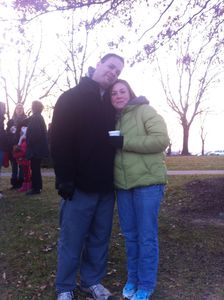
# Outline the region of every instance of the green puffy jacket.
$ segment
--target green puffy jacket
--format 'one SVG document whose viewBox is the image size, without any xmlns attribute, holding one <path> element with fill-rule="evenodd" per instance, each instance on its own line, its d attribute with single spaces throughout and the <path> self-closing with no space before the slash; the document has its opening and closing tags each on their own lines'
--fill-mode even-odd
<svg viewBox="0 0 224 300">
<path fill-rule="evenodd" d="M 122 150 L 117 150 L 115 161 L 115 167 L 114 171 L 116 188 L 127 189 L 143 186 L 147 186 L 157 184 L 164 184 L 167 182 L 164 150 L 167 148 L 169 141 L 166 125 L 163 118 L 157 113 L 155 109 L 148 105 L 146 98 L 141 96 L 130 101 L 118 117 L 116 129 L 121 131 L 121 133 L 124 137 L 124 142 Z"/>
</svg>

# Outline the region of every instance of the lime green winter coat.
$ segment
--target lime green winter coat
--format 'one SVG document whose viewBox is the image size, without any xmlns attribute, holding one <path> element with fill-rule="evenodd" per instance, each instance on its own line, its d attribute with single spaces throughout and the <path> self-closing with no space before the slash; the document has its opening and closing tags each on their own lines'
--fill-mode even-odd
<svg viewBox="0 0 224 300">
<path fill-rule="evenodd" d="M 150 103 L 143 96 L 131 100 L 121 113 L 117 117 L 116 129 L 121 131 L 121 134 L 124 138 L 123 148 L 117 151 L 115 159 L 114 179 L 116 188 L 125 189 L 129 189 L 142 186 L 147 186 L 157 184 L 165 184 L 167 180 L 164 150 L 167 148 L 169 141 L 166 125 L 163 118 L 158 114 L 154 108 L 148 105 Z"/>
</svg>

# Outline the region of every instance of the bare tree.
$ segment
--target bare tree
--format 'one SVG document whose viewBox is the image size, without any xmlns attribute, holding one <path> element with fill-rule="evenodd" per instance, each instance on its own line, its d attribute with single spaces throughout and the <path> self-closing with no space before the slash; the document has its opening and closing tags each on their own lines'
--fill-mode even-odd
<svg viewBox="0 0 224 300">
<path fill-rule="evenodd" d="M 205 143 L 207 136 L 208 133 L 205 127 L 205 118 L 201 120 L 200 126 L 200 130 L 201 146 L 201 155 L 205 155 Z M 205 115 L 207 115 L 206 113 Z"/>
<path fill-rule="evenodd" d="M 105 19 L 113 23 L 114 16 L 118 17 L 120 22 L 125 23 L 128 27 L 132 27 L 132 31 L 138 36 L 138 42 L 140 46 L 130 61 L 131 64 L 149 59 L 153 53 L 171 40 L 176 38 L 178 33 L 182 31 L 197 20 L 204 22 L 208 15 L 212 15 L 216 18 L 223 18 L 224 10 L 223 0 L 207 0 L 203 1 L 181 0 L 142 0 L 136 1 L 132 0 L 128 1 L 124 0 L 106 0 L 88 1 L 90 0 L 78 1 L 73 0 L 65 1 L 33 0 L 29 1 L 25 0 L 13 0 L 14 8 L 21 12 L 23 22 L 40 16 L 44 14 L 55 12 L 61 12 L 70 10 L 75 11 L 87 7 L 98 12 L 93 20 L 93 24 L 98 24 Z M 147 18 L 148 27 L 143 26 L 142 18 L 138 27 L 135 17 L 138 12 L 140 16 L 144 13 L 143 18 Z"/>
<path fill-rule="evenodd" d="M 177 115 L 183 131 L 183 136 L 182 155 L 188 155 L 189 153 L 188 145 L 190 128 L 196 117 L 201 114 L 209 111 L 209 106 L 206 106 L 206 96 L 209 89 L 213 87 L 216 80 L 221 71 L 220 61 L 221 53 L 223 53 L 224 39 L 219 37 L 219 27 L 223 22 L 219 22 L 215 28 L 211 28 L 203 33 L 198 31 L 198 24 L 196 23 L 192 24 L 190 29 L 186 38 L 177 40 L 178 49 L 178 53 L 176 61 L 176 66 L 172 65 L 169 67 L 173 69 L 170 73 L 176 68 L 177 72 L 177 78 L 175 82 L 171 80 L 169 72 L 165 77 L 158 59 L 157 60 L 162 87 L 165 94 L 168 105 Z M 197 38 L 195 43 L 194 28 L 198 33 Z"/>
<path fill-rule="evenodd" d="M 28 100 L 32 100 L 36 98 L 41 99 L 47 97 L 56 84 L 61 74 L 58 74 L 53 77 L 48 75 L 47 66 L 43 66 L 41 62 L 42 38 L 42 32 L 38 36 L 40 37 L 39 42 L 37 42 L 27 36 L 22 26 L 17 26 L 17 34 L 15 27 L 11 23 L 11 30 L 14 31 L 15 38 L 10 37 L 5 39 L 5 46 L 1 50 L 0 73 L 1 71 L 0 83 L 5 93 L 5 100 L 6 100 L 8 119 L 10 115 L 9 107 L 11 102 L 15 104 L 20 103 L 25 104 Z M 11 61 L 4 59 L 4 57 L 9 56 L 10 53 Z"/>
<path fill-rule="evenodd" d="M 84 68 L 87 61 L 93 50 L 88 50 L 90 43 L 89 37 L 94 26 L 92 24 L 92 18 L 89 22 L 88 18 L 80 20 L 77 17 L 76 12 L 71 12 L 69 17 L 68 28 L 61 38 L 57 33 L 57 35 L 63 46 L 62 48 L 63 56 L 57 58 L 61 62 L 65 71 L 64 76 L 65 74 L 67 84 L 66 88 L 70 88 L 73 86 L 78 84 L 80 80 L 84 73 Z"/>
<path fill-rule="evenodd" d="M 157 18 L 152 25 L 142 32 L 138 40 L 144 40 L 143 49 L 139 50 L 133 58 L 133 63 L 144 61 L 148 58 L 153 58 L 153 54 L 164 45 L 169 44 L 171 40 L 175 40 L 178 36 L 179 32 L 180 33 L 190 26 L 195 23 L 201 24 L 207 22 L 207 19 L 211 19 L 215 27 L 216 25 L 217 19 L 223 20 L 224 14 L 224 5 L 222 0 L 211 0 L 201 1 L 183 0 L 179 1 L 171 0 L 166 0 L 162 1 L 154 1 L 154 6 L 159 13 L 157 14 Z"/>
</svg>

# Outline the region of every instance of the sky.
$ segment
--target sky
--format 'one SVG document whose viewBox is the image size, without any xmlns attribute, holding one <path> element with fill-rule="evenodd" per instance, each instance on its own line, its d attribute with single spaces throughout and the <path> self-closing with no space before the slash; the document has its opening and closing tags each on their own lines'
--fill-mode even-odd
<svg viewBox="0 0 224 300">
<path fill-rule="evenodd" d="M 166 99 L 159 80 L 158 73 L 155 72 L 155 68 L 148 60 L 130 67 L 126 64 L 121 76 L 129 82 L 137 95 L 143 95 L 147 97 L 151 105 L 156 108 L 159 113 L 163 116 L 168 126 L 169 133 L 172 140 L 173 147 L 173 151 L 177 151 L 181 150 L 182 144 L 182 128 L 179 123 L 175 114 L 167 108 Z M 94 43 L 94 38 L 92 44 L 92 53 L 89 59 L 89 65 L 95 66 L 101 54 L 108 52 L 107 41 L 107 37 L 116 37 L 118 33 L 123 32 L 132 41 L 132 45 L 124 44 L 122 49 L 119 49 L 118 54 L 122 55 L 126 58 L 132 56 L 138 48 L 143 45 L 147 36 L 140 41 L 138 41 L 139 36 L 154 22 L 152 16 L 157 17 L 156 11 L 150 13 L 150 25 L 147 13 L 144 9 L 135 14 L 135 18 L 136 26 L 141 23 L 141 28 L 136 36 L 132 30 L 127 31 L 126 29 L 119 21 L 109 28 L 101 29 L 95 34 L 100 40 L 100 47 Z M 206 151 L 212 150 L 224 149 L 224 134 L 218 135 L 220 129 L 224 128 L 224 103 L 223 99 L 224 91 L 224 85 L 220 84 L 211 90 L 208 96 L 208 101 L 215 112 L 207 118 L 206 129 L 207 133 L 206 144 Z M 44 23 L 44 38 L 43 57 L 45 62 L 50 62 L 54 55 L 60 57 L 62 49 L 58 45 L 58 39 L 56 35 L 57 32 L 62 34 L 65 29 L 65 25 L 59 15 L 49 14 L 41 19 Z M 199 136 L 198 122 L 196 120 L 190 131 L 189 148 L 190 152 L 197 153 L 201 151 L 201 142 Z M 169 71 L 172 78 L 172 66 L 169 52 L 165 48 L 160 51 L 160 61 Z M 4 58 L 0 58 L 0 63 L 6 66 L 9 70 L 13 70 L 15 62 L 12 53 L 7 53 Z M 32 26 L 37 38 L 39 33 L 40 27 L 37 22 L 33 22 Z M 13 32 L 7 32 L 7 39 L 14 38 Z M 0 35 L 4 34 L 4 26 L 0 26 Z M 0 87 L 0 97 L 4 99 L 4 92 Z M 46 124 L 50 121 L 47 113 L 46 115 Z M 175 76 L 171 84 L 175 88 Z M 13 17 L 12 11 L 6 13 Z M 0 14 L 7 14 L 1 9 Z M 58 95 L 51 101 L 56 101 Z M 224 80 L 223 75 L 221 80 Z M 99 48 L 101 52 L 99 55 Z"/>
</svg>

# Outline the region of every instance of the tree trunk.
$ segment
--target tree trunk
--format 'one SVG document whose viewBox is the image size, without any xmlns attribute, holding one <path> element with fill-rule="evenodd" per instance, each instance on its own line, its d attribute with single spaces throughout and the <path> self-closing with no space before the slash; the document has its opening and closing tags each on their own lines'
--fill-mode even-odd
<svg viewBox="0 0 224 300">
<path fill-rule="evenodd" d="M 203 157 L 205 153 L 204 148 L 205 150 L 205 141 L 206 140 L 202 139 L 202 145 L 201 154 Z"/>
<path fill-rule="evenodd" d="M 183 145 L 181 155 L 189 155 L 188 145 L 189 137 L 189 126 L 183 125 Z"/>
</svg>

